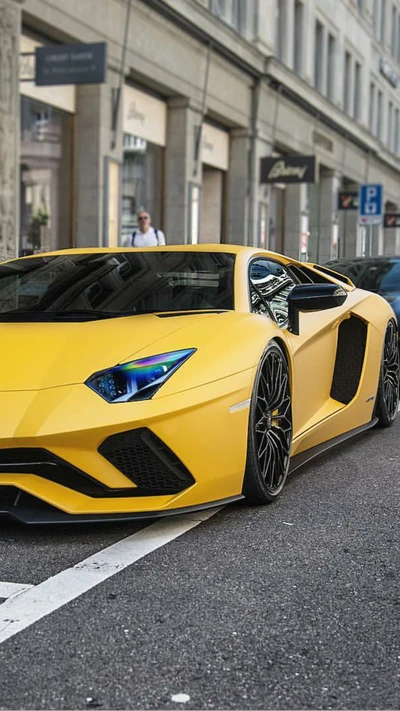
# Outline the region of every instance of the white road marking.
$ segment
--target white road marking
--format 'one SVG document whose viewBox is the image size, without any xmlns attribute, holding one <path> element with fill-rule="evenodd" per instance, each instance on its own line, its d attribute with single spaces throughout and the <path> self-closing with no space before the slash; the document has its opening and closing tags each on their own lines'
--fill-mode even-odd
<svg viewBox="0 0 400 711">
<path fill-rule="evenodd" d="M 87 558 L 74 566 L 63 571 L 17 596 L 7 599 L 0 607 L 0 644 L 6 640 L 104 581 L 145 556 L 187 532 L 212 516 L 223 508 L 222 506 L 190 514 L 167 517 Z"/>
<path fill-rule="evenodd" d="M 0 599 L 6 599 L 17 596 L 35 586 L 31 585 L 23 584 L 4 582 L 0 582 Z"/>
</svg>

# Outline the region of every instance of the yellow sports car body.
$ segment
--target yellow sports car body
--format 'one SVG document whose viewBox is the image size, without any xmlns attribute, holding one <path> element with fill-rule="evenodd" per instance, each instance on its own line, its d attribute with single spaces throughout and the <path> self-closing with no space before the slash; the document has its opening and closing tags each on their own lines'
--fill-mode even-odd
<svg viewBox="0 0 400 711">
<path fill-rule="evenodd" d="M 357 289 L 348 279 L 325 268 L 254 248 L 228 245 L 177 245 L 142 249 L 76 249 L 16 259 L 0 265 L 0 513 L 28 523 L 158 517 L 246 498 L 251 504 L 269 503 L 279 495 L 288 472 L 318 453 L 374 425 L 389 426 L 398 409 L 399 363 L 396 320 L 390 305 L 378 295 Z"/>
</svg>

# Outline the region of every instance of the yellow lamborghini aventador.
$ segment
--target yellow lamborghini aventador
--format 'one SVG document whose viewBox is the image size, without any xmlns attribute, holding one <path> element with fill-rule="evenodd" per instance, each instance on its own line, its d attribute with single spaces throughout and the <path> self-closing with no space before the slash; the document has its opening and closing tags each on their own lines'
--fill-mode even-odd
<svg viewBox="0 0 400 711">
<path fill-rule="evenodd" d="M 150 518 L 233 501 L 243 497 L 255 504 L 271 503 L 281 491 L 289 471 L 318 453 L 376 424 L 387 428 L 395 419 L 398 407 L 399 367 L 397 324 L 391 307 L 382 297 L 356 288 L 347 278 L 327 269 L 254 248 L 225 245 L 193 245 L 132 249 L 77 249 L 16 259 L 0 265 L 0 331 L 1 335 L 0 404 L 0 513 L 31 523 L 79 520 Z"/>
</svg>

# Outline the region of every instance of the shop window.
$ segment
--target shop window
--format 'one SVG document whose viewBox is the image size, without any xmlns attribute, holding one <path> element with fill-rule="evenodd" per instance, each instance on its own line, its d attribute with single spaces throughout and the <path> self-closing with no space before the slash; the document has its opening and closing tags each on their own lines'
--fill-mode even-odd
<svg viewBox="0 0 400 711">
<path fill-rule="evenodd" d="M 22 255 L 65 248 L 72 246 L 71 212 L 72 208 L 71 202 L 72 164 L 72 115 L 23 96 L 21 101 L 20 202 L 20 229 L 19 252 Z"/>
<path fill-rule="evenodd" d="M 144 139 L 128 134 L 124 134 L 124 153 L 122 177 L 122 235 L 121 240 L 123 245 L 127 244 L 133 231 L 138 228 L 137 214 L 142 207 L 151 214 L 153 226 L 160 228 L 162 224 L 162 191 L 163 159 L 163 148 L 150 143 Z"/>
</svg>

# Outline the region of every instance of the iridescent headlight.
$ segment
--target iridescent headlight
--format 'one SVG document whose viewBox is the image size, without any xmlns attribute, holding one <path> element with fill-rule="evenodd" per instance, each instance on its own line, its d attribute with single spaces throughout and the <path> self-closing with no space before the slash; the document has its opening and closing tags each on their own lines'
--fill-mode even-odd
<svg viewBox="0 0 400 711">
<path fill-rule="evenodd" d="M 196 349 L 186 349 L 158 355 L 122 364 L 94 374 L 84 383 L 110 403 L 127 402 L 135 400 L 150 399 L 154 394 L 173 373 L 194 353 Z"/>
</svg>

